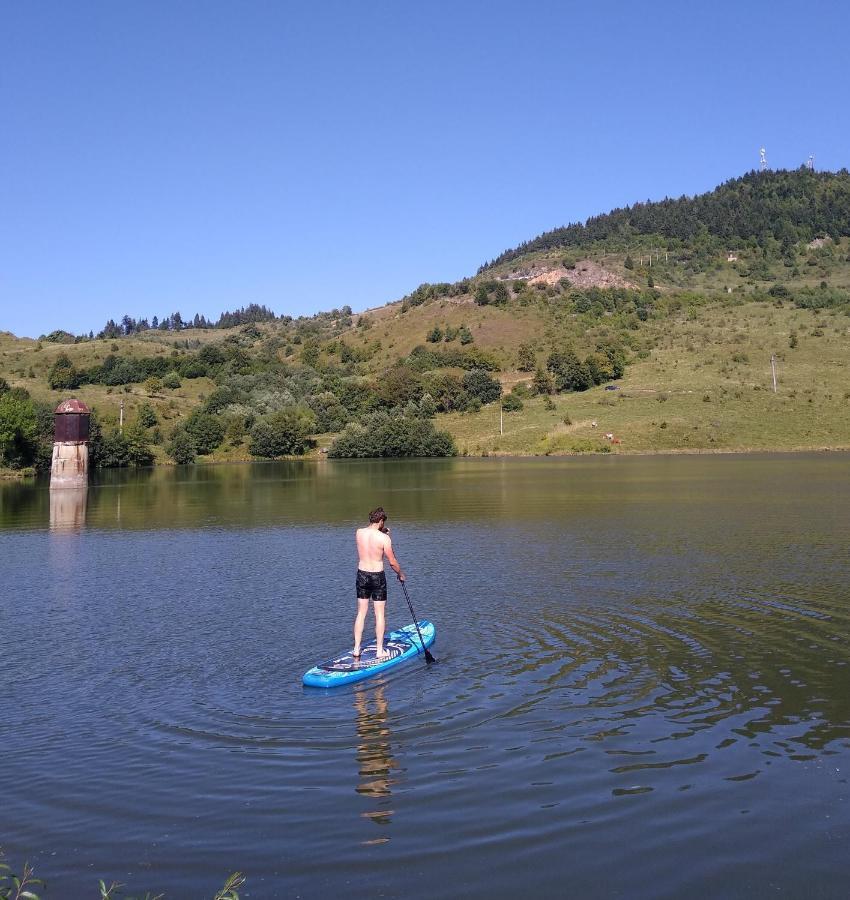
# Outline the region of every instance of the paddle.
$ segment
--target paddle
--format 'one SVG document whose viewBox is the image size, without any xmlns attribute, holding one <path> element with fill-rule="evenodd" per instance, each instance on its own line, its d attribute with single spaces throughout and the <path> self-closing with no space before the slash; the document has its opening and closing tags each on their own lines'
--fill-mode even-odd
<svg viewBox="0 0 850 900">
<path fill-rule="evenodd" d="M 436 662 L 435 658 L 425 646 L 418 623 L 418 619 L 413 608 L 406 586 L 405 582 L 400 579 L 399 580 L 402 586 L 405 597 L 415 624 L 417 633 L 420 641 L 420 645 L 424 651 L 426 661 L 427 665 Z"/>
</svg>

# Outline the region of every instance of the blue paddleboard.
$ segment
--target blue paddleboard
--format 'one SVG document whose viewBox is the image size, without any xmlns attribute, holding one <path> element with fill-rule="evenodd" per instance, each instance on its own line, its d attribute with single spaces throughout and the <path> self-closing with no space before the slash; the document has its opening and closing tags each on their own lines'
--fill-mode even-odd
<svg viewBox="0 0 850 900">
<path fill-rule="evenodd" d="M 384 648 L 390 655 L 380 660 L 375 659 L 376 647 L 374 643 L 364 648 L 360 659 L 356 659 L 348 652 L 330 661 L 313 667 L 304 674 L 303 681 L 304 685 L 327 688 L 339 686 L 365 679 L 399 665 L 412 658 L 421 656 L 424 652 L 435 640 L 436 632 L 434 624 L 424 619 L 418 623 L 424 645 L 420 644 L 415 622 L 389 633 L 384 642 Z"/>
</svg>

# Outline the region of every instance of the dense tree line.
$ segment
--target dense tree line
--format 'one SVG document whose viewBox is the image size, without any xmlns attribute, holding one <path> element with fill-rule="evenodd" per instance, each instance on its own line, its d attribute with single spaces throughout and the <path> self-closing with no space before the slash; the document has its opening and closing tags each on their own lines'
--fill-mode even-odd
<svg viewBox="0 0 850 900">
<path fill-rule="evenodd" d="M 59 390 L 71 390 L 86 384 L 101 384 L 109 386 L 117 386 L 140 382 L 150 378 L 166 378 L 170 375 L 187 378 L 216 377 L 223 371 L 238 372 L 249 370 L 258 362 L 237 345 L 217 345 L 209 344 L 196 353 L 180 353 L 175 351 L 171 357 L 162 355 L 142 357 L 122 356 L 110 353 L 100 364 L 79 370 L 64 351 L 58 356 L 48 374 L 48 382 L 51 388 Z"/>
<path fill-rule="evenodd" d="M 277 320 L 276 314 L 265 305 L 252 304 L 233 311 L 224 311 L 214 323 L 203 315 L 196 313 L 192 318 L 184 319 L 180 312 L 175 312 L 162 317 L 154 316 L 150 320 L 146 318 L 138 319 L 126 315 L 118 322 L 110 318 L 102 329 L 96 337 L 111 339 L 119 337 L 143 333 L 150 330 L 171 331 L 175 332 L 190 328 L 215 328 L 220 329 Z"/>
<path fill-rule="evenodd" d="M 329 450 L 328 455 L 333 458 L 441 457 L 456 455 L 456 448 L 450 433 L 436 429 L 432 420 L 404 413 L 393 415 L 383 410 L 369 415 L 362 422 L 350 423 Z"/>
<path fill-rule="evenodd" d="M 483 369 L 487 371 L 497 371 L 500 367 L 494 356 L 487 351 L 472 347 L 441 347 L 427 348 L 422 345 L 417 345 L 403 362 L 408 365 L 420 371 L 425 371 L 442 367 L 454 367 L 468 370 L 477 369 Z"/>
<path fill-rule="evenodd" d="M 807 309 L 846 308 L 850 312 L 850 291 L 844 288 L 830 287 L 824 282 L 818 287 L 790 287 L 780 284 L 775 285 L 768 290 L 768 296 L 780 299 L 790 299 L 798 308 Z"/>
<path fill-rule="evenodd" d="M 471 290 L 472 282 L 469 278 L 453 283 L 423 283 L 410 293 L 402 298 L 401 313 L 407 312 L 411 307 L 419 306 L 440 298 L 459 296 L 467 293 Z"/>
<path fill-rule="evenodd" d="M 613 241 L 622 246 L 643 235 L 689 243 L 697 241 L 704 234 L 731 245 L 753 240 L 761 246 L 769 237 L 787 247 L 799 241 L 808 241 L 819 235 L 850 236 L 850 173 L 846 170 L 835 173 L 800 170 L 755 172 L 733 179 L 703 195 L 636 204 L 588 219 L 584 224 L 573 224 L 552 230 L 503 253 L 482 267 L 479 272 L 499 263 L 508 262 L 531 252 L 559 248 L 582 248 L 601 241 Z"/>
<path fill-rule="evenodd" d="M 540 393 L 552 389 L 559 392 L 584 391 L 592 387 L 622 377 L 625 371 L 625 353 L 619 346 L 608 344 L 602 344 L 582 361 L 572 348 L 554 351 L 549 356 L 547 360 L 548 381 L 541 380 L 541 372 L 535 376 L 535 386 Z"/>
</svg>

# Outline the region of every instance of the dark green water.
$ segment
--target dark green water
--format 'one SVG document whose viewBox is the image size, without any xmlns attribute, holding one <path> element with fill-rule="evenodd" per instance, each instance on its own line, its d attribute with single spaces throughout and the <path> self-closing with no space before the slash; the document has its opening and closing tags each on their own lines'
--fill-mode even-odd
<svg viewBox="0 0 850 900">
<path fill-rule="evenodd" d="M 354 891 L 387 897 L 514 896 L 525 891 L 546 897 L 845 897 L 850 828 L 850 563 L 850 459 L 846 454 L 277 464 L 120 473 L 52 505 L 45 485 L 0 487 L 0 687 L 0 781 L 3 791 L 0 843 L 16 862 L 28 856 L 49 883 L 47 898 L 94 897 L 98 877 L 123 881 L 132 893 L 167 890 L 171 898 L 210 896 L 230 870 L 248 873 L 246 897 L 326 897 Z M 303 689 L 299 678 L 311 664 L 349 646 L 353 603 L 353 530 L 378 503 L 385 505 L 417 613 L 437 623 L 436 667 L 413 664 L 389 676 L 330 692 Z M 392 627 L 411 619 L 393 581 L 387 619 Z"/>
</svg>

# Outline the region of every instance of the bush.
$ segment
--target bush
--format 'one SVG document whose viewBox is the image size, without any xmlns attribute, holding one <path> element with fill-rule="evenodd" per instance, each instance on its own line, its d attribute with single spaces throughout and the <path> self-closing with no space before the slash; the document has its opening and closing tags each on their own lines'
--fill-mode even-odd
<svg viewBox="0 0 850 900">
<path fill-rule="evenodd" d="M 425 418 L 433 418 L 437 412 L 437 406 L 433 398 L 429 393 L 424 393 L 419 404 L 419 411 L 421 416 Z"/>
<path fill-rule="evenodd" d="M 144 402 L 138 407 L 137 418 L 137 422 L 144 428 L 150 428 L 158 425 L 158 417 L 153 407 L 148 402 Z"/>
<path fill-rule="evenodd" d="M 204 403 L 203 410 L 207 413 L 214 415 L 220 413 L 225 407 L 239 402 L 238 392 L 231 386 L 227 385 L 218 387 L 211 393 Z"/>
<path fill-rule="evenodd" d="M 333 458 L 426 457 L 443 457 L 457 455 L 454 442 L 449 432 L 437 431 L 431 420 L 400 416 L 391 417 L 384 412 L 369 416 L 362 424 L 351 423 L 333 444 L 328 455 Z"/>
<path fill-rule="evenodd" d="M 513 393 L 511 393 L 504 397 L 502 401 L 502 409 L 507 412 L 512 412 L 522 410 L 524 405 L 520 397 Z"/>
<path fill-rule="evenodd" d="M 518 348 L 518 370 L 525 372 L 534 372 L 537 366 L 536 357 L 533 347 L 525 343 Z"/>
<path fill-rule="evenodd" d="M 317 423 L 315 417 L 310 409 L 302 406 L 290 406 L 262 418 L 252 427 L 249 448 L 251 455 L 267 458 L 302 454 L 309 445 L 309 437 Z"/>
<path fill-rule="evenodd" d="M 181 386 L 181 382 L 177 372 L 172 370 L 164 377 L 162 383 L 164 387 L 173 390 L 179 389 Z"/>
<path fill-rule="evenodd" d="M 589 389 L 594 383 L 593 375 L 587 364 L 581 362 L 572 350 L 552 352 L 547 361 L 547 367 L 553 376 L 557 391 L 583 391 Z"/>
<path fill-rule="evenodd" d="M 94 457 L 94 464 L 100 468 L 112 468 L 146 466 L 153 464 L 154 455 L 149 446 L 146 430 L 137 423 L 125 429 L 123 435 L 118 429 L 101 435 Z"/>
<path fill-rule="evenodd" d="M 153 464 L 155 456 L 150 446 L 149 437 L 146 428 L 138 423 L 134 423 L 125 429 L 124 435 L 128 451 L 128 465 L 136 467 L 149 466 Z"/>
<path fill-rule="evenodd" d="M 74 335 L 64 330 L 55 330 L 49 334 L 41 336 L 40 340 L 53 343 L 64 344 L 73 344 L 77 341 Z"/>
<path fill-rule="evenodd" d="M 315 431 L 319 433 L 339 432 L 352 417 L 342 404 L 336 394 L 330 391 L 325 391 L 311 396 L 308 401 L 309 405 L 316 417 Z"/>
<path fill-rule="evenodd" d="M 196 452 L 201 455 L 206 455 L 213 452 L 223 441 L 225 428 L 222 423 L 216 418 L 208 413 L 194 412 L 187 420 L 184 427 L 186 431 L 194 440 Z"/>
<path fill-rule="evenodd" d="M 539 367 L 535 370 L 535 374 L 532 383 L 532 393 L 536 395 L 544 395 L 548 396 L 554 388 L 552 376 L 541 368 Z"/>
<path fill-rule="evenodd" d="M 476 304 L 481 305 L 487 305 L 490 301 L 489 293 L 485 285 L 481 283 L 476 290 L 474 297 Z"/>
<path fill-rule="evenodd" d="M 419 375 L 412 367 L 404 365 L 396 365 L 383 373 L 375 387 L 375 391 L 382 404 L 388 407 L 403 405 L 411 400 L 418 402 L 422 395 L 423 391 Z"/>
<path fill-rule="evenodd" d="M 69 357 L 64 352 L 59 355 L 48 373 L 48 383 L 51 388 L 55 390 L 69 390 L 79 387 L 81 383 L 81 377 L 79 373 L 73 365 Z"/>
<path fill-rule="evenodd" d="M 437 412 L 448 412 L 461 409 L 467 401 L 468 397 L 458 376 L 452 373 L 444 372 L 429 372 L 422 375 L 422 383 L 424 392 L 421 403 L 428 395 L 433 401 Z"/>
<path fill-rule="evenodd" d="M 21 397 L 14 391 L 6 391 L 0 395 L 0 461 L 13 468 L 21 468 L 32 465 L 37 454 L 37 446 L 39 431 L 37 411 L 32 401 Z"/>
<path fill-rule="evenodd" d="M 585 364 L 592 380 L 593 384 L 599 385 L 614 378 L 614 368 L 608 356 L 599 352 L 588 355 L 585 361 Z"/>
<path fill-rule="evenodd" d="M 462 381 L 464 389 L 471 398 L 476 398 L 483 404 L 495 401 L 501 396 L 502 391 L 501 384 L 482 369 L 474 369 L 464 374 Z"/>
<path fill-rule="evenodd" d="M 179 465 L 191 464 L 196 460 L 197 452 L 194 440 L 190 434 L 183 428 L 178 428 L 174 433 L 166 449 L 167 454 Z"/>
<path fill-rule="evenodd" d="M 467 370 L 478 369 L 489 371 L 497 371 L 499 367 L 498 363 L 490 353 L 476 348 L 463 349 L 455 347 L 446 347 L 430 349 L 420 345 L 413 349 L 405 361 L 405 365 L 421 372 L 444 367 L 455 367 Z"/>
<path fill-rule="evenodd" d="M 431 343 L 436 343 L 440 342 L 443 338 L 443 332 L 439 325 L 435 325 L 428 333 L 425 340 Z"/>
</svg>

